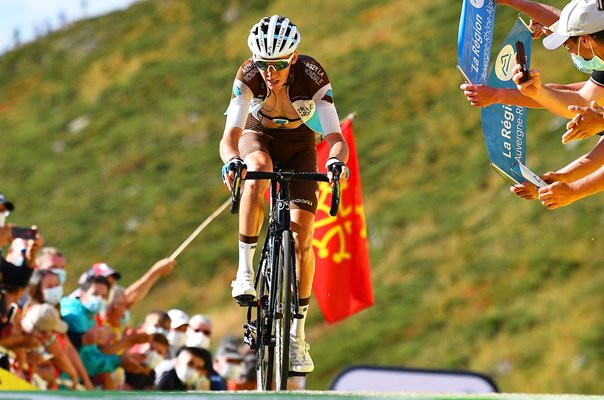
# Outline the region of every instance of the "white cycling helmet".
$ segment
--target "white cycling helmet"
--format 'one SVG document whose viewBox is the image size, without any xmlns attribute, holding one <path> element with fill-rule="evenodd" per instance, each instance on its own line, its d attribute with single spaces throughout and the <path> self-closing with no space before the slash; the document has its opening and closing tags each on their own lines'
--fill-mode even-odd
<svg viewBox="0 0 604 400">
<path fill-rule="evenodd" d="M 293 53 L 297 48 L 300 42 L 300 35 L 296 26 L 287 18 L 276 15 L 269 17 L 264 17 L 256 24 L 252 28 L 248 37 L 248 46 L 254 55 L 258 57 L 267 59 L 280 58 Z"/>
</svg>

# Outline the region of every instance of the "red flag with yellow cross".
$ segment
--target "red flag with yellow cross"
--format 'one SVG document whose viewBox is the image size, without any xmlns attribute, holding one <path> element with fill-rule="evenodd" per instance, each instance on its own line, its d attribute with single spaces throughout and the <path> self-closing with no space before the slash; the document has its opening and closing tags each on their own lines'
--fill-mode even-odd
<svg viewBox="0 0 604 400">
<path fill-rule="evenodd" d="M 370 267 L 365 219 L 357 154 L 354 140 L 352 124 L 353 117 L 349 116 L 341 124 L 342 133 L 349 148 L 349 158 L 347 165 L 350 171 L 349 179 L 341 187 L 342 191 L 339 211 L 337 217 L 331 217 L 329 213 L 331 198 L 331 191 L 329 183 L 320 182 L 318 208 L 315 219 L 313 244 L 316 262 L 316 268 L 313 286 L 313 290 L 326 321 L 331 323 L 341 320 L 373 304 L 373 293 L 370 274 Z M 329 144 L 324 140 L 317 147 L 318 165 L 324 166 L 329 156 Z"/>
</svg>

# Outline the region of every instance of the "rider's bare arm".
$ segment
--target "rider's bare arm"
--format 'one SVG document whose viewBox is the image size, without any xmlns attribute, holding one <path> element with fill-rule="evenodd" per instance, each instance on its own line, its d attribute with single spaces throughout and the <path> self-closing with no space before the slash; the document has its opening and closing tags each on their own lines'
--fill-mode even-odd
<svg viewBox="0 0 604 400">
<path fill-rule="evenodd" d="M 325 139 L 329 144 L 330 148 L 329 158 L 336 158 L 344 163 L 348 161 L 349 153 L 348 145 L 346 143 L 341 133 L 339 132 L 335 132 L 326 136 Z"/>
</svg>

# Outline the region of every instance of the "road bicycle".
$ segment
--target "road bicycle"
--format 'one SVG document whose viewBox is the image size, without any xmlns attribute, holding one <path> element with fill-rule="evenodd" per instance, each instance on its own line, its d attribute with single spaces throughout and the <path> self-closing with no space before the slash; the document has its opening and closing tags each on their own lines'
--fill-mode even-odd
<svg viewBox="0 0 604 400">
<path fill-rule="evenodd" d="M 241 301 L 240 305 L 248 307 L 246 324 L 244 326 L 244 342 L 256 351 L 257 359 L 256 369 L 258 390 L 286 390 L 288 376 L 302 375 L 289 370 L 290 329 L 293 318 L 303 318 L 298 312 L 298 295 L 294 243 L 291 227 L 289 186 L 292 180 L 310 180 L 324 182 L 329 182 L 327 175 L 315 172 L 297 172 L 277 168 L 272 172 L 248 171 L 244 180 L 270 180 L 270 200 L 267 235 L 261 252 L 255 283 L 257 298 Z M 330 214 L 336 216 L 340 201 L 340 190 L 339 177 L 342 171 L 335 167 Z M 242 177 L 240 171 L 236 171 L 232 194 L 231 213 L 238 213 Z"/>
</svg>

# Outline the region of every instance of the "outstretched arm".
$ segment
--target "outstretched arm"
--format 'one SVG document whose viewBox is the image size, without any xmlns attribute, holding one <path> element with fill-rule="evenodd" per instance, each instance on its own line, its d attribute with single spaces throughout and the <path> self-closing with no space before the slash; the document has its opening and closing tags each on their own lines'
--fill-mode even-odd
<svg viewBox="0 0 604 400">
<path fill-rule="evenodd" d="M 555 172 L 548 172 L 540 177 L 545 181 L 550 184 L 557 182 L 564 183 L 570 183 L 578 180 L 596 171 L 600 166 L 604 165 L 604 138 L 601 138 L 597 145 L 588 153 L 578 158 Z M 538 188 L 527 182 L 510 186 L 510 190 L 518 196 L 528 200 L 532 200 L 538 198 Z"/>
<path fill-rule="evenodd" d="M 539 71 L 535 70 L 530 70 L 530 78 L 527 82 L 521 83 L 520 80 L 522 76 L 519 65 L 516 65 L 513 70 L 514 75 L 513 79 L 519 89 L 524 95 L 532 98 L 553 113 L 569 119 L 574 117 L 575 113 L 567 109 L 571 105 L 575 105 L 583 107 L 589 106 L 591 101 L 599 101 L 604 98 L 604 88 L 589 80 L 578 91 L 568 90 L 561 90 L 554 87 L 542 84 Z"/>
<path fill-rule="evenodd" d="M 166 258 L 158 261 L 140 278 L 126 289 L 126 296 L 128 303 L 132 306 L 140 301 L 148 294 L 149 290 L 153 287 L 160 277 L 169 275 L 176 265 L 176 261 Z"/>
<path fill-rule="evenodd" d="M 539 200 L 549 209 L 554 209 L 568 205 L 580 199 L 602 191 L 604 188 L 604 166 L 600 166 L 596 171 L 578 180 L 569 183 L 563 182 L 557 182 L 539 189 Z"/>
<path fill-rule="evenodd" d="M 544 107 L 533 98 L 524 95 L 517 89 L 507 88 L 495 88 L 485 85 L 465 83 L 460 85 L 460 89 L 464 91 L 464 94 L 472 106 L 479 107 L 483 107 L 495 104 L 506 104 L 531 108 L 542 108 Z M 566 91 L 579 91 L 586 82 L 578 82 L 570 84 L 546 84 L 545 86 L 555 90 Z"/>
<path fill-rule="evenodd" d="M 547 27 L 559 20 L 560 10 L 552 6 L 529 0 L 496 0 L 496 4 L 509 6 L 525 14 L 534 20 Z"/>
</svg>

